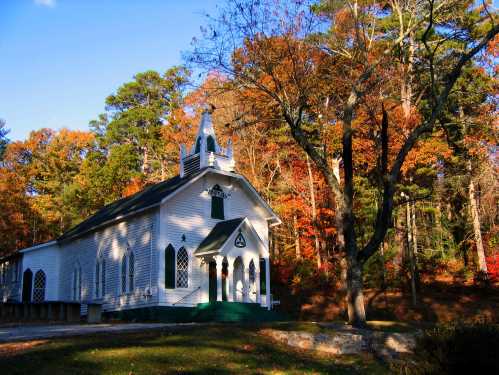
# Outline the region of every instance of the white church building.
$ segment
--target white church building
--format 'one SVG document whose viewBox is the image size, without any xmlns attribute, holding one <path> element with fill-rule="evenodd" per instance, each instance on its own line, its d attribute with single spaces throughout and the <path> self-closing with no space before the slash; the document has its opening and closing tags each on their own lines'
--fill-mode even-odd
<svg viewBox="0 0 499 375">
<path fill-rule="evenodd" d="M 82 314 L 86 313 L 85 303 L 101 304 L 104 313 L 149 307 L 195 307 L 201 303 L 220 301 L 258 304 L 266 308 L 271 309 L 269 258 L 269 228 L 282 222 L 245 177 L 235 172 L 235 163 L 230 142 L 225 149 L 218 144 L 209 112 L 204 112 L 195 142 L 189 153 L 182 144 L 179 176 L 148 187 L 133 195 L 109 204 L 53 241 L 21 250 L 17 259 L 1 265 L 0 288 L 3 301 L 35 302 L 54 301 L 74 301 L 82 303 Z"/>
</svg>

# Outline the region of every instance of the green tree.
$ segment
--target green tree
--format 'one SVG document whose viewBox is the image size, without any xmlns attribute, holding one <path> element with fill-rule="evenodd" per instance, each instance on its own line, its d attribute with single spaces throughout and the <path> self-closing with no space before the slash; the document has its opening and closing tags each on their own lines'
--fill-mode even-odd
<svg viewBox="0 0 499 375">
<path fill-rule="evenodd" d="M 6 149 L 8 142 L 9 144 L 9 139 L 7 138 L 7 134 L 11 131 L 10 130 L 6 128 L 6 124 L 4 119 L 0 119 L 0 161 L 3 160 L 3 156 Z"/>
<path fill-rule="evenodd" d="M 175 67 L 166 71 L 163 75 L 154 71 L 148 71 L 134 75 L 134 80 L 119 87 L 116 93 L 106 97 L 106 115 L 101 115 L 98 120 L 91 122 L 91 126 L 97 135 L 100 147 L 104 150 L 109 162 L 114 165 L 107 167 L 110 179 L 120 173 L 120 180 L 126 175 L 133 172 L 142 175 L 146 182 L 157 181 L 166 177 L 166 168 L 167 156 L 164 152 L 165 144 L 162 135 L 162 127 L 174 125 L 174 111 L 180 108 L 183 100 L 185 87 L 189 78 L 189 73 L 184 67 Z M 118 171 L 120 163 L 115 158 L 126 155 L 127 163 L 122 165 L 122 173 Z M 129 171 L 130 166 L 134 168 Z"/>
</svg>

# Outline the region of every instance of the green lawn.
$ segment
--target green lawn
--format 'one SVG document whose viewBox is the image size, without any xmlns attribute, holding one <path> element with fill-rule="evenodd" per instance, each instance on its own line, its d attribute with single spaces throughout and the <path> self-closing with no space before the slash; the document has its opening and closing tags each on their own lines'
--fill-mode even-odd
<svg viewBox="0 0 499 375">
<path fill-rule="evenodd" d="M 369 356 L 333 357 L 314 355 L 296 351 L 254 333 L 256 329 L 249 326 L 225 325 L 213 325 L 142 333 L 106 335 L 99 335 L 51 340 L 41 345 L 0 356 L 0 369 L 2 374 L 66 374 L 70 375 L 85 374 L 252 374 L 384 374 L 388 369 Z"/>
</svg>

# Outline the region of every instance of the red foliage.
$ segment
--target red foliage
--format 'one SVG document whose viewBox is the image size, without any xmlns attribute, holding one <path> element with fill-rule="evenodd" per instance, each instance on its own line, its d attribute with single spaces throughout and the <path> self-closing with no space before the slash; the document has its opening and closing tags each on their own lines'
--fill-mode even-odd
<svg viewBox="0 0 499 375">
<path fill-rule="evenodd" d="M 489 278 L 494 281 L 499 281 L 499 253 L 496 253 L 486 258 L 487 267 Z"/>
</svg>

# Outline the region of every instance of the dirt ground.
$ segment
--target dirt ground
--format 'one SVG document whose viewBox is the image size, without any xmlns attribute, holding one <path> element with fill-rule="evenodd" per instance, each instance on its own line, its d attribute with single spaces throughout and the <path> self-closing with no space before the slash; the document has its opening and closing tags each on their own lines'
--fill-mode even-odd
<svg viewBox="0 0 499 375">
<path fill-rule="evenodd" d="M 410 322 L 423 322 L 442 323 L 460 321 L 483 321 L 499 323 L 499 286 L 480 287 L 466 284 L 458 285 L 440 281 L 422 284 L 418 294 L 417 306 L 413 307 L 410 292 L 398 290 L 365 290 L 365 297 L 366 310 L 369 320 L 392 320 Z M 345 319 L 345 313 L 344 304 L 338 296 L 333 294 L 316 293 L 309 297 L 302 305 L 299 312 L 299 318 L 305 320 L 315 320 L 319 321 Z"/>
</svg>

